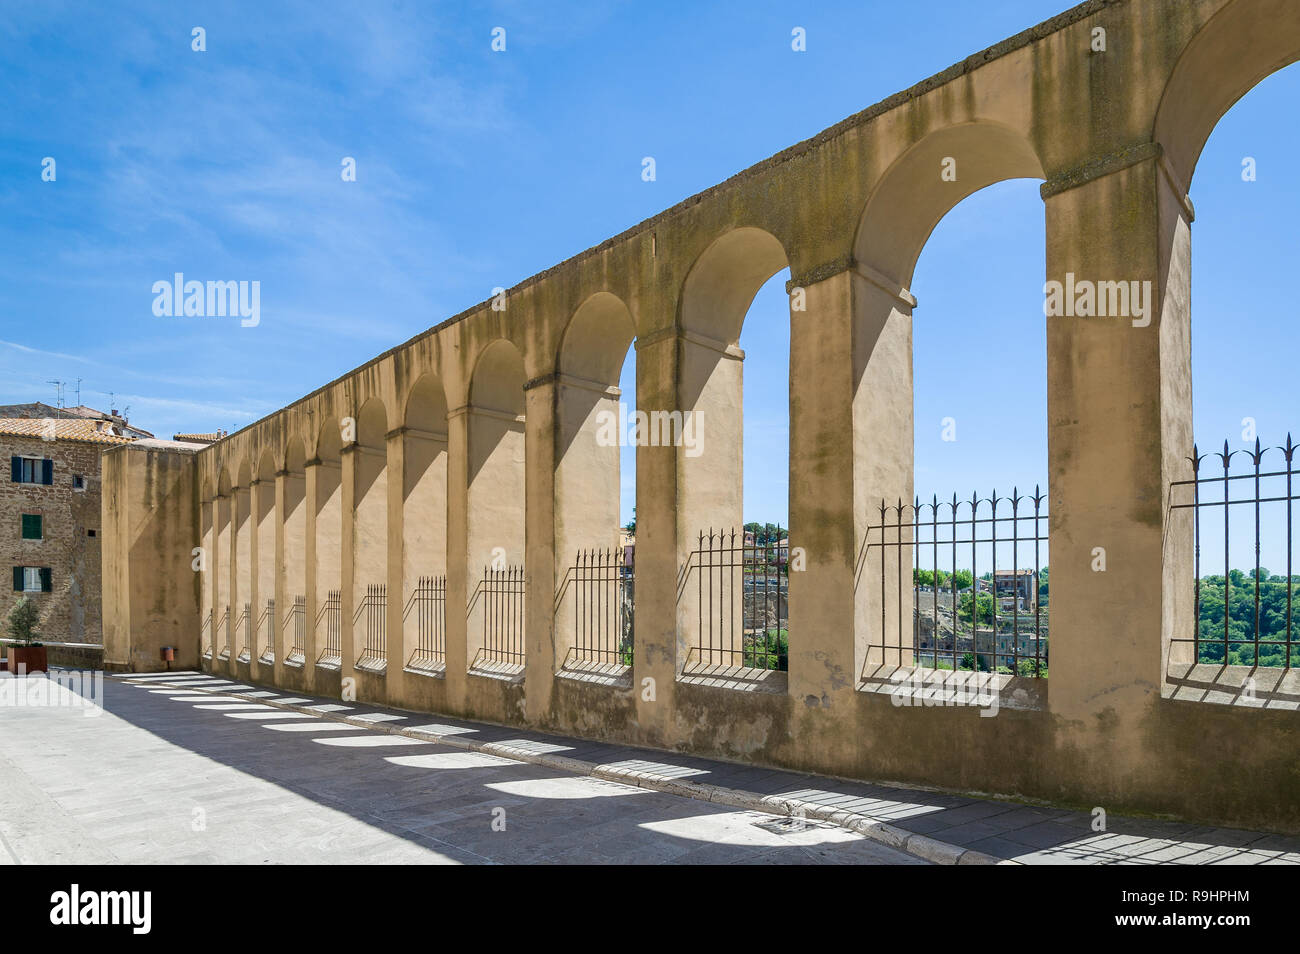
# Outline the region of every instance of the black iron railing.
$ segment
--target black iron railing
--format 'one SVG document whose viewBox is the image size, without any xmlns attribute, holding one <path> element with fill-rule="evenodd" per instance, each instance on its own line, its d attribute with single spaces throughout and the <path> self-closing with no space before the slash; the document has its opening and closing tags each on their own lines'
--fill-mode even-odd
<svg viewBox="0 0 1300 954">
<path fill-rule="evenodd" d="M 911 665 L 943 669 L 1000 672 L 1041 678 L 1048 675 L 1048 585 L 1044 559 L 1048 537 L 1047 497 L 1037 487 L 1031 496 L 1014 489 L 1010 496 L 971 497 L 969 501 L 938 501 L 889 504 L 882 500 L 867 530 L 859 586 L 876 586 L 877 616 L 869 621 L 867 666 Z"/>
<path fill-rule="evenodd" d="M 321 665 L 340 665 L 342 657 L 341 632 L 341 590 L 330 590 L 319 612 L 316 627 L 317 635 L 323 635 L 322 650 L 317 661 Z"/>
<path fill-rule="evenodd" d="M 483 624 L 483 646 L 478 659 L 513 666 L 523 666 L 525 662 L 524 631 L 525 595 L 525 582 L 523 566 L 515 566 L 502 569 L 485 568 L 480 588 Z"/>
<path fill-rule="evenodd" d="M 275 648 L 274 644 L 275 634 L 274 628 L 276 619 L 275 599 L 268 599 L 257 624 L 257 632 L 263 648 L 259 658 L 266 662 L 274 662 Z"/>
<path fill-rule="evenodd" d="M 387 596 L 385 584 L 371 584 L 366 586 L 365 593 L 354 615 L 354 627 L 362 628 L 363 648 L 357 662 L 357 667 L 375 669 L 385 667 L 387 658 Z"/>
<path fill-rule="evenodd" d="M 232 623 L 230 616 L 230 606 L 226 605 L 217 625 L 217 632 L 223 643 L 223 647 L 218 656 L 223 659 L 229 659 L 232 653 L 233 640 Z"/>
<path fill-rule="evenodd" d="M 444 576 L 432 577 L 420 577 L 404 611 L 404 619 L 414 614 L 416 623 L 416 647 L 407 663 L 408 668 L 424 670 L 436 670 L 445 665 L 446 631 L 446 580 Z"/>
<path fill-rule="evenodd" d="M 789 650 L 788 577 L 789 543 L 784 531 L 760 537 L 747 531 L 711 529 L 699 534 L 697 549 L 690 554 L 690 571 L 694 573 L 694 597 L 697 603 L 697 625 L 688 667 L 722 666 L 787 671 Z"/>
<path fill-rule="evenodd" d="M 250 603 L 245 603 L 235 625 L 235 629 L 239 633 L 240 643 L 238 658 L 242 660 L 250 659 L 252 632 L 252 615 Z"/>
<path fill-rule="evenodd" d="M 1295 592 L 1298 581 L 1293 571 L 1293 532 L 1297 446 L 1288 433 L 1285 446 L 1263 448 L 1257 438 L 1253 450 L 1231 451 L 1226 440 L 1220 453 L 1201 455 L 1195 444 L 1190 459 L 1192 479 L 1171 483 L 1170 511 L 1191 510 L 1194 536 L 1193 634 L 1175 636 L 1171 642 L 1193 645 L 1197 663 L 1290 668 L 1300 659 L 1300 645 L 1295 637 Z M 1207 541 L 1217 550 L 1221 545 L 1223 573 L 1202 576 L 1202 550 Z M 1273 574 L 1261 564 L 1264 542 L 1285 565 L 1284 574 Z M 1250 550 L 1246 570 L 1231 567 L 1240 558 L 1243 541 Z M 1202 464 L 1211 457 L 1217 458 L 1216 474 L 1205 474 Z M 1232 473 L 1232 462 L 1237 456 L 1250 463 L 1241 472 Z"/>
<path fill-rule="evenodd" d="M 296 595 L 284 622 L 291 641 L 286 657 L 286 661 L 302 662 L 306 655 L 306 597 L 302 595 Z"/>
<path fill-rule="evenodd" d="M 568 587 L 573 599 L 573 642 L 562 664 L 565 668 L 585 664 L 631 666 L 633 661 L 634 575 L 632 561 L 621 550 L 580 550 L 568 575 Z"/>
</svg>

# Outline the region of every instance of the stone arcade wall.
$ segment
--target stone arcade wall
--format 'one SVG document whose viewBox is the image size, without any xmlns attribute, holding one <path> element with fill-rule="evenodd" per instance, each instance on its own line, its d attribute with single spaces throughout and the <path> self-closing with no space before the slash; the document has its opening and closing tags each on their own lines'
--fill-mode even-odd
<svg viewBox="0 0 1300 954">
<path fill-rule="evenodd" d="M 190 665 L 199 659 L 205 618 L 275 598 L 274 657 L 203 654 L 204 669 L 290 689 L 335 694 L 352 679 L 362 700 L 853 777 L 909 782 L 1300 832 L 1300 749 L 1294 677 L 1264 688 L 1257 706 L 1213 704 L 1186 688 L 1187 659 L 1169 641 L 1192 627 L 1190 525 L 1166 511 L 1169 481 L 1184 477 L 1191 430 L 1189 263 L 1193 209 L 1187 194 L 1202 145 L 1223 113 L 1259 80 L 1300 57 L 1300 5 L 1291 0 L 1093 0 L 980 54 L 511 289 L 501 311 L 485 301 L 190 458 L 122 449 L 105 458 L 105 651 L 118 665 L 158 669 L 155 643 L 175 642 Z M 1006 679 L 996 718 L 971 707 L 896 706 L 887 670 L 866 650 L 881 614 L 874 588 L 854 585 L 871 502 L 912 495 L 911 272 L 932 228 L 958 201 L 995 181 L 1026 176 L 1044 179 L 1048 278 L 1152 282 L 1153 320 L 1051 318 L 1047 330 L 1053 653 L 1050 680 Z M 785 266 L 805 308 L 791 312 L 790 542 L 807 553 L 807 570 L 790 574 L 790 672 L 745 680 L 687 668 L 697 614 L 682 580 L 698 530 L 740 522 L 740 326 L 755 291 Z M 637 349 L 637 407 L 703 415 L 703 454 L 657 445 L 638 451 L 635 664 L 611 683 L 559 672 L 570 644 L 560 591 L 577 548 L 606 545 L 617 520 L 617 451 L 592 438 L 597 413 L 616 404 L 618 370 L 629 345 Z M 471 669 L 483 640 L 479 575 L 497 551 L 527 576 L 525 665 L 511 676 Z M 415 639 L 403 611 L 417 576 L 446 574 L 446 668 L 433 674 L 405 669 Z M 366 585 L 387 585 L 387 671 L 363 672 L 354 618 Z M 342 659 L 323 667 L 325 599 L 339 590 Z M 308 626 L 301 659 L 290 659 L 285 609 L 303 595 Z M 201 575 L 180 559 L 199 545 L 209 557 Z M 1106 547 L 1108 573 L 1090 571 L 1095 546 Z M 940 178 L 944 159 L 956 159 L 956 182 Z M 1191 674 L 1230 683 L 1243 673 Z"/>
</svg>

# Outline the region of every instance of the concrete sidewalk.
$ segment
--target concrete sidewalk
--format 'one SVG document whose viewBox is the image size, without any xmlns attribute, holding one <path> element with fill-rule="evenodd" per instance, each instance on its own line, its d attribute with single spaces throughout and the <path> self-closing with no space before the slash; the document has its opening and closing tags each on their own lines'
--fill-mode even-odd
<svg viewBox="0 0 1300 954">
<path fill-rule="evenodd" d="M 106 683 L 107 710 L 145 725 L 149 709 L 184 701 L 187 711 L 216 695 L 211 704 L 228 708 L 197 711 L 252 720 L 272 728 L 279 717 L 293 722 L 305 717 L 369 735 L 373 741 L 354 745 L 427 744 L 484 758 L 529 764 L 573 780 L 628 787 L 672 797 L 679 807 L 685 798 L 707 803 L 714 812 L 726 808 L 770 816 L 765 829 L 781 840 L 834 827 L 847 836 L 862 839 L 888 854 L 847 860 L 890 863 L 923 860 L 937 863 L 1108 864 L 1300 864 L 1300 837 L 1110 816 L 1103 832 L 1093 831 L 1091 814 L 884 785 L 834 779 L 652 750 L 553 736 L 524 730 L 273 691 L 195 672 L 109 678 Z M 205 722 L 186 732 L 181 744 L 213 729 Z M 636 852 L 613 852 L 608 861 L 637 861 Z M 783 860 L 799 862 L 819 859 L 787 855 Z M 654 855 L 647 860 L 699 860 Z M 529 860 L 558 860 L 542 854 Z"/>
</svg>

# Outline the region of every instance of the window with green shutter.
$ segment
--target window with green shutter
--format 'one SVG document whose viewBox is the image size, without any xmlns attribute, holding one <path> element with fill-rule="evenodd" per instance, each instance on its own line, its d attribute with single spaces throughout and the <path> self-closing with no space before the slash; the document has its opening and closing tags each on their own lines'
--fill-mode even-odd
<svg viewBox="0 0 1300 954">
<path fill-rule="evenodd" d="M 39 540 L 43 539 L 43 519 L 42 515 L 36 514 L 22 514 L 22 538 L 26 539 Z"/>
</svg>

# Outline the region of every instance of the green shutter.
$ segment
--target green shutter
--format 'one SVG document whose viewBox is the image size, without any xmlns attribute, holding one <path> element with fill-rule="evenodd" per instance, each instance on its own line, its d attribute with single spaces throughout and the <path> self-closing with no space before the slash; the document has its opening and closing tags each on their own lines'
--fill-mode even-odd
<svg viewBox="0 0 1300 954">
<path fill-rule="evenodd" d="M 24 568 L 16 565 L 13 569 L 13 590 L 19 592 L 23 591 L 24 577 Z"/>
<path fill-rule="evenodd" d="M 39 571 L 40 575 L 41 589 L 42 592 L 52 592 L 52 578 L 51 569 L 47 567 L 42 567 Z"/>
<path fill-rule="evenodd" d="M 43 520 L 42 515 L 36 514 L 22 514 L 22 539 L 30 539 L 39 540 L 43 539 Z"/>
<path fill-rule="evenodd" d="M 44 459 L 42 462 L 43 466 L 41 482 L 45 485 L 53 485 L 53 461 L 50 459 Z"/>
<path fill-rule="evenodd" d="M 18 456 L 11 456 L 11 482 L 18 483 L 22 481 L 22 458 Z"/>
</svg>

